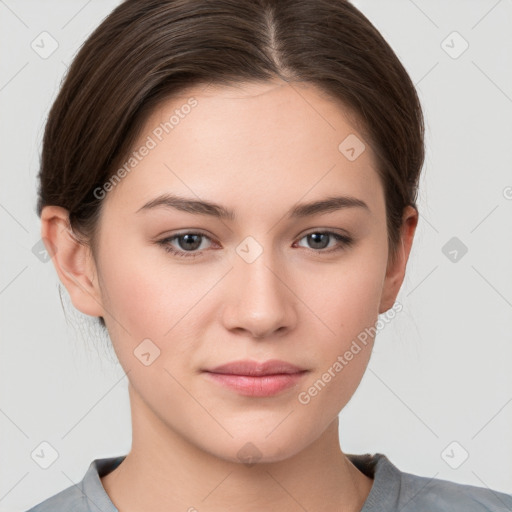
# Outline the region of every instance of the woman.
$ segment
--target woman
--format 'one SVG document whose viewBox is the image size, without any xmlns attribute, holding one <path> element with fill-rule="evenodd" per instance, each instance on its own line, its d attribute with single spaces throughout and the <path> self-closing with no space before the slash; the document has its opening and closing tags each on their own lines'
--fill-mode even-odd
<svg viewBox="0 0 512 512">
<path fill-rule="evenodd" d="M 128 0 L 119 5 L 90 36 L 74 60 L 49 116 L 44 135 L 38 206 L 43 240 L 76 309 L 97 319 L 106 330 L 129 381 L 133 439 L 129 455 L 93 461 L 80 485 L 68 488 L 33 508 L 31 512 L 55 511 L 286 510 L 331 511 L 494 511 L 512 509 L 512 495 L 401 472 L 384 454 L 346 455 L 339 446 L 338 415 L 357 389 L 370 358 L 378 315 L 394 312 L 418 221 L 416 198 L 424 151 L 422 110 L 412 82 L 393 51 L 367 19 L 347 1 Z"/>
</svg>

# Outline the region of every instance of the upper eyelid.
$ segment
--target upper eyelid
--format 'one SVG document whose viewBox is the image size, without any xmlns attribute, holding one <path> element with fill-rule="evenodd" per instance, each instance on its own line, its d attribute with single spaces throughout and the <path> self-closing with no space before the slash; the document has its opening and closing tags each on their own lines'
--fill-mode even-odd
<svg viewBox="0 0 512 512">
<path fill-rule="evenodd" d="M 165 239 L 178 237 L 190 234 L 200 235 L 208 238 L 211 240 L 215 239 L 207 233 L 200 230 L 189 229 L 189 230 L 180 232 L 168 235 L 163 238 Z M 326 233 L 343 235 L 349 237 L 349 233 L 344 230 L 340 233 L 336 231 L 332 228 L 315 228 L 317 229 L 312 229 L 301 235 L 300 234 L 300 238 L 304 238 L 303 237 L 313 233 Z"/>
</svg>

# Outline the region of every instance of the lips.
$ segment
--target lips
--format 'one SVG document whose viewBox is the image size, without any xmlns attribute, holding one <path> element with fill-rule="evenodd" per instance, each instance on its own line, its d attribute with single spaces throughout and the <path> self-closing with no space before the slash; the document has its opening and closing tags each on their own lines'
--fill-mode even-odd
<svg viewBox="0 0 512 512">
<path fill-rule="evenodd" d="M 287 362 L 275 359 L 262 362 L 263 363 L 247 360 L 230 362 L 202 372 L 210 381 L 243 395 L 251 397 L 271 397 L 298 385 L 302 379 L 309 371 Z"/>
<path fill-rule="evenodd" d="M 247 360 L 234 361 L 206 370 L 211 373 L 234 375 L 255 376 L 277 375 L 284 374 L 293 374 L 308 371 L 297 366 L 282 360 L 273 359 L 262 362 L 258 362 Z"/>
</svg>

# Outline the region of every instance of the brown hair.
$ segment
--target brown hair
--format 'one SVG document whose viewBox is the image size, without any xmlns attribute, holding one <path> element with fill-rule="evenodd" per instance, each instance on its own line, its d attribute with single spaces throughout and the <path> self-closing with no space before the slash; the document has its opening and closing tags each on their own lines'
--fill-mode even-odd
<svg viewBox="0 0 512 512">
<path fill-rule="evenodd" d="M 416 208 L 419 176 L 424 159 L 424 122 L 420 102 L 411 79 L 390 46 L 366 17 L 347 0 L 126 0 L 111 12 L 87 39 L 72 62 L 48 117 L 44 133 L 39 180 L 37 215 L 46 204 L 68 209 L 70 226 L 80 242 L 88 244 L 95 255 L 95 235 L 103 201 L 92 192 L 108 181 L 128 154 L 147 118 L 161 102 L 194 85 L 211 83 L 223 85 L 279 78 L 289 82 L 306 82 L 316 86 L 357 116 L 366 143 L 371 147 L 378 161 L 378 173 L 384 186 L 390 259 L 394 260 L 399 244 L 403 210 L 408 204 Z"/>
</svg>

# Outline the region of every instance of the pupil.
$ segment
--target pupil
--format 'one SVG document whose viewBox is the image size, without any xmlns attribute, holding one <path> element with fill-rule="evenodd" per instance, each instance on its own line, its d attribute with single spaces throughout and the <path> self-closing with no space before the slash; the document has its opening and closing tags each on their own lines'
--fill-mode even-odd
<svg viewBox="0 0 512 512">
<path fill-rule="evenodd" d="M 327 240 L 328 235 L 324 233 L 313 233 L 308 235 L 309 238 L 310 236 L 310 243 L 312 240 L 312 244 L 313 248 L 315 248 L 319 249 L 327 247 L 328 244 L 322 244 L 319 240 L 320 237 L 324 237 L 326 239 L 323 241 Z M 316 244 L 320 243 L 320 247 L 314 245 Z"/>
<path fill-rule="evenodd" d="M 202 236 L 200 235 L 194 235 L 188 234 L 180 237 L 180 239 L 184 239 L 186 244 L 192 243 L 192 246 L 189 245 L 188 247 L 184 247 L 180 241 L 179 245 L 183 247 L 182 248 L 187 249 L 197 249 L 200 245 L 200 240 L 198 242 L 198 240 Z M 196 239 L 194 243 L 194 238 Z"/>
</svg>

